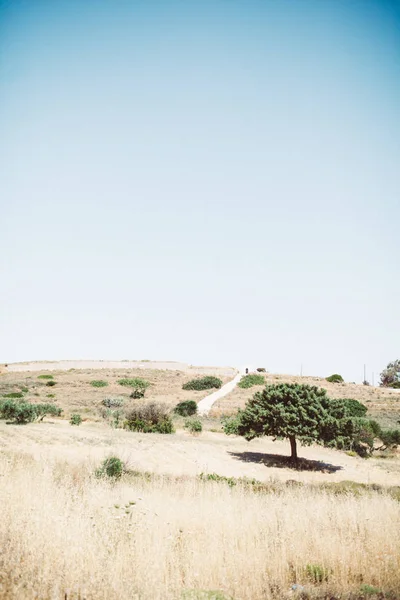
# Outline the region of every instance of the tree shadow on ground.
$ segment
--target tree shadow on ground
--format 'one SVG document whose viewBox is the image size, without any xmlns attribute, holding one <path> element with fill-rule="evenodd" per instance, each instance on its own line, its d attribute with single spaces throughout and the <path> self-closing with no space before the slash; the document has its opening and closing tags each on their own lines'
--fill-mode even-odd
<svg viewBox="0 0 400 600">
<path fill-rule="evenodd" d="M 289 456 L 284 456 L 276 454 L 268 454 L 256 452 L 228 452 L 233 458 L 245 462 L 251 462 L 265 465 L 267 467 L 271 467 L 284 468 L 301 471 L 317 471 L 330 474 L 342 469 L 342 466 L 334 465 L 320 461 L 312 460 L 304 458 L 298 458 L 297 464 L 292 462 Z"/>
</svg>

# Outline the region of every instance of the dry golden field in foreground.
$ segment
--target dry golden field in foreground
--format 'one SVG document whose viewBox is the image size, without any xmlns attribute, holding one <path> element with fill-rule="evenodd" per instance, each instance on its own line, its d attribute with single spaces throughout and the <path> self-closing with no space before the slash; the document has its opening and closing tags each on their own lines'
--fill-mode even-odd
<svg viewBox="0 0 400 600">
<path fill-rule="evenodd" d="M 0 459 L 2 517 L 0 521 L 0 597 L 6 599 L 89 599 L 104 600 L 221 599 L 232 598 L 236 600 L 283 599 L 294 597 L 335 598 L 363 598 L 360 590 L 376 588 L 396 599 L 400 586 L 400 502 L 388 492 L 369 490 L 341 493 L 315 486 L 299 486 L 275 482 L 266 489 L 201 480 L 187 475 L 176 478 L 128 473 L 115 483 L 94 477 L 96 462 L 85 457 L 77 446 L 75 460 L 52 455 L 50 446 L 42 456 L 35 458 L 28 451 L 3 449 Z M 304 586 L 302 597 L 292 591 L 292 585 Z"/>
</svg>

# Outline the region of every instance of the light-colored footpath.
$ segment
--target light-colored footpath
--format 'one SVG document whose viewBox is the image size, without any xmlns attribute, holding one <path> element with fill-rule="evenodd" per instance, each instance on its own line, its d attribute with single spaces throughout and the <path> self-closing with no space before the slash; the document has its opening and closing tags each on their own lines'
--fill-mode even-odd
<svg viewBox="0 0 400 600">
<path fill-rule="evenodd" d="M 230 393 L 236 386 L 242 377 L 246 372 L 246 367 L 241 367 L 238 371 L 237 375 L 229 382 L 223 386 L 218 390 L 207 396 L 205 398 L 198 402 L 198 414 L 203 416 L 207 415 L 213 405 L 216 401 Z"/>
</svg>

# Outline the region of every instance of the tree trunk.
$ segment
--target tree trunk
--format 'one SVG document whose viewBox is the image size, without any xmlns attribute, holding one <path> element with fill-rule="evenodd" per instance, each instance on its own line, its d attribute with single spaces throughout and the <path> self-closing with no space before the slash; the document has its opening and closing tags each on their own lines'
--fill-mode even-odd
<svg viewBox="0 0 400 600">
<path fill-rule="evenodd" d="M 291 461 L 295 463 L 296 463 L 298 458 L 297 455 L 297 444 L 296 439 L 294 436 L 290 436 L 289 438 L 291 447 Z"/>
</svg>

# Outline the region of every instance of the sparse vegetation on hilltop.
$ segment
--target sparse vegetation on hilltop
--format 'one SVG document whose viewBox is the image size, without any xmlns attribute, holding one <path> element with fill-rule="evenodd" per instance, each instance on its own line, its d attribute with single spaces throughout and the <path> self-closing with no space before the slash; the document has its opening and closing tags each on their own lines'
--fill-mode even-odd
<svg viewBox="0 0 400 600">
<path fill-rule="evenodd" d="M 239 382 L 237 386 L 244 389 L 252 387 L 256 385 L 263 385 L 265 382 L 265 377 L 261 375 L 257 374 L 248 374 L 244 376 L 243 376 Z"/>
<path fill-rule="evenodd" d="M 339 374 L 332 374 L 331 376 L 327 377 L 326 376 L 326 381 L 330 382 L 331 383 L 343 383 L 344 381 L 343 377 Z"/>
<path fill-rule="evenodd" d="M 201 391 L 211 389 L 220 389 L 222 385 L 222 380 L 214 376 L 205 376 L 205 377 L 194 379 L 187 382 L 183 384 L 182 389 L 187 390 Z"/>
<path fill-rule="evenodd" d="M 102 387 L 106 387 L 108 386 L 108 382 L 104 380 L 93 380 L 89 383 L 94 387 L 98 388 Z"/>
</svg>

